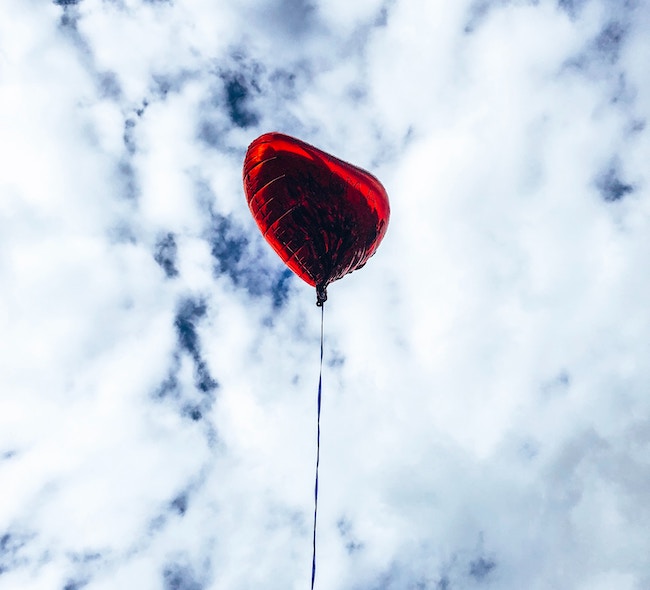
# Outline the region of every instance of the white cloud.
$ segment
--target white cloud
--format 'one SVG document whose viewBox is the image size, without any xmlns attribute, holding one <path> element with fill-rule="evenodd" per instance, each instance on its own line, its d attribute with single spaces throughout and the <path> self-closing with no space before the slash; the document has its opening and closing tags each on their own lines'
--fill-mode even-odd
<svg viewBox="0 0 650 590">
<path fill-rule="evenodd" d="M 0 8 L 0 100 L 2 108 L 0 199 L 0 477 L 7 483 L 0 505 L 0 587 L 12 588 L 297 588 L 309 583 L 320 316 L 312 289 L 289 276 L 258 234 L 242 196 L 241 161 L 248 142 L 271 128 L 294 134 L 375 172 L 391 194 L 392 218 L 386 239 L 368 266 L 330 287 L 326 309 L 317 588 L 641 588 L 647 586 L 648 520 L 648 283 L 644 275 L 648 242 L 647 10 L 643 5 L 615 7 L 606 1 L 521 3 L 365 2 L 331 5 L 292 1 L 221 6 L 206 1 L 86 1 L 40 5 L 28 2 Z"/>
</svg>

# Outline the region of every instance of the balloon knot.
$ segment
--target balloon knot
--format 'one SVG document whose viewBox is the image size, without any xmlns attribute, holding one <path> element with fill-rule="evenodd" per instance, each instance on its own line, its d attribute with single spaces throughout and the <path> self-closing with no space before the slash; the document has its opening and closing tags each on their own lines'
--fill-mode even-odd
<svg viewBox="0 0 650 590">
<path fill-rule="evenodd" d="M 324 303 L 327 299 L 327 286 L 322 284 L 316 286 L 317 298 L 317 300 L 316 305 L 319 307 L 323 306 Z"/>
</svg>

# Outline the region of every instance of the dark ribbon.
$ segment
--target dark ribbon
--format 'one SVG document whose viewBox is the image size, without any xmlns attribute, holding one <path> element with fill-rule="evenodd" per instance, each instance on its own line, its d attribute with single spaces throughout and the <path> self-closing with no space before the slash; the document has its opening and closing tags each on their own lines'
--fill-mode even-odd
<svg viewBox="0 0 650 590">
<path fill-rule="evenodd" d="M 320 303 L 321 309 L 321 323 L 320 346 L 320 364 L 317 403 L 317 449 L 315 479 L 314 506 L 313 537 L 312 577 L 311 578 L 311 590 L 314 590 L 315 577 L 316 571 L 316 535 L 317 519 L 318 497 L 318 487 L 319 481 L 318 476 L 319 470 L 320 448 L 320 424 L 321 406 L 322 384 L 323 351 L 324 347 L 324 301 Z"/>
</svg>

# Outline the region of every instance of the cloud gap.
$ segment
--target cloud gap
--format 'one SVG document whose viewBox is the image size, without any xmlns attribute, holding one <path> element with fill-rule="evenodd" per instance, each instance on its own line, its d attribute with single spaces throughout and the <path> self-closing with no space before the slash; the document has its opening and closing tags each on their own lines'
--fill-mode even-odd
<svg viewBox="0 0 650 590">
<path fill-rule="evenodd" d="M 88 585 L 91 579 L 79 579 L 75 580 L 71 580 L 67 582 L 63 588 L 63 590 L 80 590 Z"/>
<path fill-rule="evenodd" d="M 259 116 L 251 110 L 249 105 L 251 93 L 255 89 L 259 94 L 259 88 L 254 80 L 247 80 L 240 72 L 229 72 L 222 75 L 226 100 L 227 111 L 231 121 L 236 127 L 247 128 L 256 125 L 259 121 Z"/>
<path fill-rule="evenodd" d="M 175 398 L 179 397 L 178 387 L 179 385 L 177 375 L 180 368 L 180 358 L 178 354 L 175 354 L 173 358 L 173 365 L 167 376 L 156 390 L 154 396 L 156 399 Z"/>
<path fill-rule="evenodd" d="M 465 34 L 472 34 L 486 21 L 490 13 L 495 9 L 499 9 L 514 4 L 514 0 L 475 0 L 469 7 L 465 26 L 463 30 Z M 517 5 L 527 5 L 536 6 L 539 4 L 538 0 L 524 0 L 520 2 L 516 2 Z"/>
<path fill-rule="evenodd" d="M 212 406 L 215 400 L 215 392 L 220 386 L 218 381 L 212 377 L 207 363 L 203 356 L 197 329 L 200 322 L 206 314 L 207 306 L 204 300 L 200 298 L 185 297 L 180 301 L 174 320 L 174 325 L 177 337 L 177 349 L 172 356 L 172 362 L 167 375 L 153 393 L 153 398 L 157 400 L 173 400 L 178 409 L 180 415 L 194 422 L 200 422 Z M 185 389 L 179 379 L 184 357 L 191 359 L 193 376 L 193 388 Z M 210 424 L 206 424 L 208 431 L 206 435 L 211 446 L 217 441 L 216 433 Z"/>
<path fill-rule="evenodd" d="M 353 531 L 352 521 L 345 517 L 341 517 L 337 522 L 337 529 L 345 547 L 345 549 L 348 555 L 352 555 L 360 551 L 364 548 L 364 543 L 357 538 Z"/>
<path fill-rule="evenodd" d="M 596 51 L 600 58 L 612 65 L 618 61 L 623 43 L 627 38 L 628 27 L 619 21 L 611 21 L 605 25 L 594 41 L 594 46 Z"/>
<path fill-rule="evenodd" d="M 0 535 L 0 575 L 17 568 L 23 567 L 29 564 L 29 559 L 23 555 L 23 551 L 27 544 L 33 536 L 21 535 L 12 532 L 8 532 Z"/>
<path fill-rule="evenodd" d="M 469 6 L 466 24 L 463 31 L 467 34 L 474 33 L 479 26 L 485 21 L 491 8 L 491 2 L 488 0 L 479 0 L 474 2 Z"/>
<path fill-rule="evenodd" d="M 212 394 L 218 387 L 218 382 L 211 377 L 206 363 L 201 354 L 201 349 L 197 329 L 198 322 L 205 316 L 207 309 L 205 302 L 201 299 L 186 298 L 181 302 L 174 322 L 178 338 L 179 348 L 194 360 L 194 379 L 196 388 L 203 394 L 207 395 L 209 399 L 214 399 Z M 197 420 L 201 417 L 199 409 L 190 406 L 189 415 L 193 420 Z"/>
<path fill-rule="evenodd" d="M 98 552 L 94 551 L 92 552 L 76 553 L 72 553 L 69 555 L 70 559 L 73 563 L 87 564 L 88 563 L 95 563 L 102 559 L 102 554 Z"/>
<path fill-rule="evenodd" d="M 495 560 L 481 556 L 470 562 L 468 572 L 470 576 L 478 581 L 482 581 L 487 578 L 497 565 Z"/>
<path fill-rule="evenodd" d="M 92 581 L 93 575 L 100 569 L 113 564 L 112 560 L 106 559 L 102 553 L 95 551 L 88 551 L 84 552 L 78 552 L 66 553 L 69 563 L 76 571 L 75 575 L 70 577 L 65 584 L 64 589 L 76 590 L 80 590 L 88 585 Z"/>
<path fill-rule="evenodd" d="M 561 9 L 567 13 L 571 19 L 575 20 L 579 16 L 581 11 L 583 7 L 586 3 L 586 0 L 558 0 L 557 5 Z"/>
<path fill-rule="evenodd" d="M 117 165 L 117 171 L 120 188 L 120 195 L 127 200 L 137 200 L 141 191 L 136 172 L 129 158 L 121 158 Z"/>
<path fill-rule="evenodd" d="M 577 55 L 567 60 L 566 65 L 593 77 L 602 77 L 604 72 L 608 72 L 610 68 L 618 63 L 622 47 L 626 40 L 629 32 L 629 26 L 618 20 L 606 22 L 597 35 L 587 42 L 583 50 Z"/>
<path fill-rule="evenodd" d="M 135 156 L 138 151 L 138 144 L 136 138 L 136 130 L 139 122 L 149 105 L 149 101 L 145 97 L 140 106 L 134 109 L 135 117 L 131 115 L 126 116 L 123 124 L 122 139 L 124 151 L 117 163 L 117 172 L 119 183 L 121 187 L 120 195 L 127 200 L 137 200 L 141 193 L 141 189 L 136 168 L 133 162 Z"/>
<path fill-rule="evenodd" d="M 78 4 L 82 1 L 80 0 L 53 0 L 53 4 L 64 7 Z"/>
<path fill-rule="evenodd" d="M 124 128 L 122 138 L 125 150 L 129 156 L 132 156 L 136 151 L 137 146 L 135 141 L 134 132 L 136 126 L 136 122 L 133 118 L 127 117 L 124 122 Z"/>
<path fill-rule="evenodd" d="M 207 308 L 205 302 L 201 299 L 186 298 L 180 302 L 175 321 L 175 326 L 177 333 L 180 348 L 186 352 L 197 361 L 200 357 L 200 353 L 198 337 L 196 330 L 196 323 L 205 315 Z"/>
<path fill-rule="evenodd" d="M 101 97 L 115 100 L 119 100 L 122 95 L 122 90 L 118 78 L 114 72 L 99 72 L 96 77 Z"/>
<path fill-rule="evenodd" d="M 9 449 L 11 450 L 4 451 L 0 456 L 0 460 L 4 461 L 9 460 L 17 456 L 17 451 L 13 449 Z"/>
<path fill-rule="evenodd" d="M 195 571 L 187 564 L 176 562 L 170 562 L 164 568 L 162 574 L 164 590 L 203 590 L 204 586 L 197 576 Z"/>
<path fill-rule="evenodd" d="M 184 516 L 187 510 L 188 506 L 188 495 L 185 491 L 176 496 L 172 501 L 170 505 L 171 510 L 176 513 L 180 516 Z"/>
<path fill-rule="evenodd" d="M 279 0 L 270 4 L 261 14 L 263 26 L 271 28 L 283 33 L 294 40 L 305 37 L 314 28 L 316 20 L 316 9 L 313 0 Z"/>
<path fill-rule="evenodd" d="M 613 162 L 596 180 L 595 183 L 600 193 L 602 199 L 606 202 L 610 203 L 620 201 L 628 195 L 634 192 L 635 188 L 633 184 L 628 183 L 622 180 L 617 162 Z"/>
<path fill-rule="evenodd" d="M 268 262 L 258 235 L 253 242 L 244 227 L 235 222 L 232 217 L 216 212 L 212 206 L 207 204 L 210 220 L 207 237 L 214 262 L 214 271 L 216 276 L 227 275 L 236 287 L 244 289 L 251 295 L 257 297 L 270 296 L 273 308 L 281 308 L 287 301 L 293 274 L 279 262 L 272 267 Z"/>
<path fill-rule="evenodd" d="M 178 276 L 179 272 L 176 266 L 177 258 L 177 246 L 174 234 L 170 232 L 159 237 L 155 244 L 154 259 L 164 271 L 167 278 L 174 278 Z"/>
<path fill-rule="evenodd" d="M 155 98 L 165 101 L 169 94 L 177 94 L 181 92 L 186 85 L 188 83 L 199 78 L 201 74 L 197 71 L 186 69 L 182 69 L 174 73 L 166 72 L 159 72 L 152 74 L 151 92 Z M 158 1 L 167 1 L 165 0 L 155 0 Z"/>
</svg>

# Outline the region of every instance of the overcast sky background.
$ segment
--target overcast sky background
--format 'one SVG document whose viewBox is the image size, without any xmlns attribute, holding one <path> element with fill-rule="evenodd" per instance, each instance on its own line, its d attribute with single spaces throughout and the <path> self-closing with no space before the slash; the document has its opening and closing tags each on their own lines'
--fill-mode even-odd
<svg viewBox="0 0 650 590">
<path fill-rule="evenodd" d="M 273 129 L 296 136 L 374 173 L 387 188 L 393 210 L 386 238 L 368 266 L 331 286 L 326 306 L 317 589 L 325 590 L 399 590 L 522 589 L 647 590 L 650 586 L 650 76 L 650 5 L 639 0 L 312 0 L 22 0 L 0 3 L 0 589 L 5 590 L 189 590 L 304 589 L 310 580 L 320 316 L 314 290 L 289 273 L 262 239 L 247 209 L 240 174 L 245 149 L 256 136 Z"/>
</svg>

